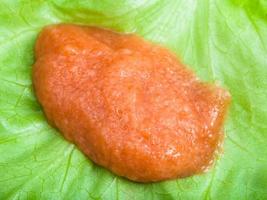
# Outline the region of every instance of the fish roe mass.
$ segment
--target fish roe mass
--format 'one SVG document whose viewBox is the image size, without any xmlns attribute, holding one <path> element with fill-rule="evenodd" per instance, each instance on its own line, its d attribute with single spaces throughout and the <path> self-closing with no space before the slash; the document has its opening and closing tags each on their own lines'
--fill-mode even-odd
<svg viewBox="0 0 267 200">
<path fill-rule="evenodd" d="M 116 174 L 135 181 L 148 182 L 190 176 L 201 172 L 213 161 L 214 156 L 222 137 L 222 125 L 230 100 L 230 96 L 228 92 L 216 86 L 199 81 L 193 72 L 186 68 L 169 50 L 146 41 L 135 34 L 121 34 L 100 28 L 74 25 L 60 24 L 45 27 L 38 37 L 35 49 L 36 61 L 33 68 L 33 81 L 36 94 L 50 124 L 58 128 L 65 138 L 78 146 L 80 150 L 96 163 L 110 170 Z"/>
</svg>

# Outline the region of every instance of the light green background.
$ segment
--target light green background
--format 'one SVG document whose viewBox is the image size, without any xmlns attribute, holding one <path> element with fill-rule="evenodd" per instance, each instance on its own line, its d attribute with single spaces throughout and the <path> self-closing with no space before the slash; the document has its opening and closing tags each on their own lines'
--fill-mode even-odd
<svg viewBox="0 0 267 200">
<path fill-rule="evenodd" d="M 71 199 L 141 200 L 174 199 L 193 200 L 203 199 L 226 200 L 262 200 L 267 199 L 267 0 L 81 0 L 77 1 L 65 0 L 46 1 L 42 0 L 0 0 L 0 199 Z M 232 103 L 225 129 L 226 136 L 223 155 L 218 159 L 214 168 L 205 174 L 184 179 L 151 184 L 142 184 L 134 183 L 118 177 L 103 169 L 93 164 L 80 153 L 74 146 L 68 143 L 52 128 L 48 125 L 35 98 L 32 90 L 31 75 L 31 67 L 34 61 L 33 48 L 36 37 L 41 28 L 48 24 L 61 22 L 78 23 L 109 27 L 122 32 L 135 32 L 150 40 L 163 44 L 173 50 L 190 67 L 195 70 L 201 79 L 212 82 L 217 82 L 229 90 L 232 96 Z"/>
</svg>

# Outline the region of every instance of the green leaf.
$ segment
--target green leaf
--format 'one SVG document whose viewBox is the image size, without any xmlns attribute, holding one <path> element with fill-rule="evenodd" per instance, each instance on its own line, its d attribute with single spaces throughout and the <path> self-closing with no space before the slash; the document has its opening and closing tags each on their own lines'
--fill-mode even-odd
<svg viewBox="0 0 267 200">
<path fill-rule="evenodd" d="M 262 200 L 267 198 L 267 0 L 125 0 L 104 0 L 100 1 L 92 0 L 83 1 L 51 0 L 46 1 L 40 0 L 0 0 L 0 199 L 108 199 L 136 200 L 169 199 L 213 199 L 217 200 L 224 199 L 257 199 Z M 212 82 L 218 82 L 230 91 L 232 98 L 232 103 L 225 129 L 226 136 L 223 153 L 217 160 L 214 168 L 204 174 L 188 178 L 149 184 L 134 183 L 114 175 L 102 168 L 95 165 L 90 161 L 73 145 L 65 141 L 56 130 L 48 125 L 33 93 L 31 78 L 31 67 L 34 61 L 33 48 L 36 38 L 42 27 L 48 24 L 61 22 L 74 23 L 103 26 L 124 32 L 135 32 L 148 39 L 164 45 L 171 49 L 203 79 Z"/>
</svg>

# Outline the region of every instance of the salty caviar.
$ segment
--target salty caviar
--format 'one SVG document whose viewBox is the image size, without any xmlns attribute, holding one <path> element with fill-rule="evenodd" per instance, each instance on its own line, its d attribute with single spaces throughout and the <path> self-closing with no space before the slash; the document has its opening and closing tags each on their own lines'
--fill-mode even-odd
<svg viewBox="0 0 267 200">
<path fill-rule="evenodd" d="M 58 128 L 65 138 L 78 146 L 80 150 L 96 163 L 110 170 L 116 174 L 135 181 L 144 182 L 149 182 L 188 176 L 199 173 L 213 161 L 214 156 L 222 137 L 222 127 L 224 119 L 230 100 L 230 96 L 228 92 L 216 86 L 199 81 L 191 70 L 186 68 L 169 50 L 146 41 L 133 34 L 120 34 L 112 31 L 99 28 L 74 25 L 60 24 L 45 27 L 38 37 L 35 49 L 36 61 L 33 68 L 33 83 L 37 97 L 50 124 Z"/>
</svg>

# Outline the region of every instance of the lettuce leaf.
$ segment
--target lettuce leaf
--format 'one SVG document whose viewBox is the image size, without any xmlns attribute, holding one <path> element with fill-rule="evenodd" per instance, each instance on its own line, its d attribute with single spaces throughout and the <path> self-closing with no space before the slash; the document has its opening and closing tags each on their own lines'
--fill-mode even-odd
<svg viewBox="0 0 267 200">
<path fill-rule="evenodd" d="M 180 199 L 267 199 L 267 0 L 262 0 L 137 0 L 70 1 L 64 0 L 34 1 L 28 0 L 0 0 L 0 199 L 121 199 L 125 200 Z M 89 160 L 73 145 L 65 141 L 56 130 L 48 125 L 33 93 L 31 79 L 31 67 L 34 61 L 33 48 L 37 35 L 44 25 L 60 22 L 86 24 L 108 27 L 123 32 L 135 32 L 150 40 L 160 43 L 174 51 L 189 67 L 193 68 L 201 79 L 212 82 L 218 82 L 230 91 L 232 95 L 232 103 L 225 129 L 226 136 L 223 153 L 216 162 L 214 167 L 208 173 L 183 179 L 150 184 L 135 183 L 116 176 L 104 169 L 95 165 Z"/>
</svg>

